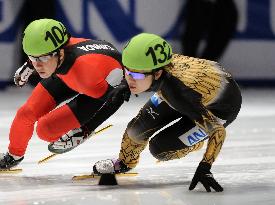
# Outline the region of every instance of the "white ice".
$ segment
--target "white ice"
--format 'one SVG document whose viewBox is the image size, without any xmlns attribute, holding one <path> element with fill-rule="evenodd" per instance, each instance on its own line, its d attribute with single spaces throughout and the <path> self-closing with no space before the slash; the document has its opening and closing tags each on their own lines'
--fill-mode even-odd
<svg viewBox="0 0 275 205">
<path fill-rule="evenodd" d="M 270 89 L 260 90 L 243 90 L 243 105 L 237 120 L 227 128 L 227 138 L 220 154 L 212 169 L 213 174 L 224 188 L 224 193 L 207 193 L 202 186 L 198 186 L 193 192 L 188 190 L 189 185 L 198 164 L 201 159 L 205 149 L 191 154 L 182 159 L 167 162 L 159 163 L 152 157 L 147 149 L 143 152 L 139 165 L 132 171 L 139 172 L 136 177 L 118 177 L 118 186 L 99 186 L 97 180 L 90 180 L 73 182 L 71 178 L 75 175 L 91 173 L 93 163 L 99 160 L 116 157 L 119 151 L 121 138 L 128 121 L 137 114 L 139 109 L 150 95 L 145 95 L 138 98 L 132 97 L 129 103 L 125 103 L 120 110 L 100 127 L 110 124 L 114 126 L 91 139 L 71 152 L 59 155 L 44 164 L 37 164 L 38 160 L 50 154 L 47 149 L 47 143 L 40 140 L 35 133 L 29 144 L 25 159 L 19 166 L 24 172 L 17 174 L 0 174 L 0 205 L 36 205 L 40 204 L 79 205 L 89 204 L 124 205 L 146 205 L 150 204 L 165 205 L 244 205 L 275 205 L 275 90 Z M 0 152 L 7 152 L 9 128 L 17 109 L 26 99 L 30 93 L 30 89 L 13 89 L 0 93 Z"/>
</svg>

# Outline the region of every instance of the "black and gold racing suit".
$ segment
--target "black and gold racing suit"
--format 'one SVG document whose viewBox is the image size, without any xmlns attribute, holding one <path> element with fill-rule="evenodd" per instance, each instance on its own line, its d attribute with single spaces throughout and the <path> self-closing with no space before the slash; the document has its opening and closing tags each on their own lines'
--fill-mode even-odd
<svg viewBox="0 0 275 205">
<path fill-rule="evenodd" d="M 240 91 L 238 86 L 229 73 L 226 72 L 217 62 L 174 54 L 172 58 L 172 63 L 165 67 L 161 78 L 158 80 L 156 92 L 140 111 L 136 117 L 130 121 L 123 136 L 119 158 L 126 165 L 130 168 L 134 168 L 138 162 L 140 154 L 149 142 L 149 148 L 154 157 L 164 161 L 183 157 L 190 152 L 201 148 L 204 141 L 199 141 L 191 146 L 187 146 L 181 139 L 181 136 L 196 126 L 206 132 L 208 136 L 208 144 L 204 155 L 202 161 L 212 164 L 219 153 L 226 136 L 225 127 L 233 121 L 237 116 L 241 106 L 242 99 Z M 148 139 L 155 134 L 150 140 Z"/>
</svg>

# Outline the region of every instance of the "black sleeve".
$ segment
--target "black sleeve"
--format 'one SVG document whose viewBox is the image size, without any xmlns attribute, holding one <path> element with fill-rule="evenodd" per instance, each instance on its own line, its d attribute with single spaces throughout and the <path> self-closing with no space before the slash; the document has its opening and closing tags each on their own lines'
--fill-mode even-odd
<svg viewBox="0 0 275 205">
<path fill-rule="evenodd" d="M 103 101 L 105 102 L 105 100 L 106 102 L 109 97 L 109 95 L 114 88 L 113 86 L 112 88 L 112 86 L 108 84 L 108 87 L 106 91 L 103 96 L 102 95 L 99 99 L 98 97 L 98 100 Z"/>
<path fill-rule="evenodd" d="M 119 109 L 119 108 L 126 100 L 128 103 L 131 93 L 129 89 L 128 84 L 126 83 L 122 80 L 120 84 L 117 86 L 113 87 L 109 85 L 109 86 L 106 92 L 105 93 L 99 100 L 105 102 L 106 106 L 110 107 L 114 109 Z"/>
</svg>

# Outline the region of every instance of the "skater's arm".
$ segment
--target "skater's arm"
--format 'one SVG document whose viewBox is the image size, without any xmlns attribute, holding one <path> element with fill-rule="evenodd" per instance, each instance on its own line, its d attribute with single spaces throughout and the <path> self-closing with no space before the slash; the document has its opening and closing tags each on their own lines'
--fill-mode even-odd
<svg viewBox="0 0 275 205">
<path fill-rule="evenodd" d="M 219 153 L 220 150 L 225 138 L 225 130 L 223 126 L 213 114 L 206 108 L 202 102 L 202 95 L 196 91 L 187 86 L 180 80 L 172 76 L 166 78 L 165 83 L 161 92 L 162 95 L 173 108 L 182 114 L 189 117 L 192 120 L 201 128 L 208 134 L 209 138 L 207 149 L 205 154 L 203 158 L 203 162 L 208 162 L 206 163 L 212 164 Z"/>
<path fill-rule="evenodd" d="M 196 124 L 200 126 L 202 128 L 207 132 L 209 137 L 207 146 L 206 151 L 203 157 L 202 162 L 206 162 L 210 164 L 211 166 L 213 162 L 214 162 L 218 155 L 220 151 L 226 136 L 226 132 L 224 126 L 220 124 L 217 120 L 215 116 L 214 116 L 210 113 L 209 112 L 207 116 L 203 116 L 203 120 L 201 121 L 197 121 Z"/>
</svg>

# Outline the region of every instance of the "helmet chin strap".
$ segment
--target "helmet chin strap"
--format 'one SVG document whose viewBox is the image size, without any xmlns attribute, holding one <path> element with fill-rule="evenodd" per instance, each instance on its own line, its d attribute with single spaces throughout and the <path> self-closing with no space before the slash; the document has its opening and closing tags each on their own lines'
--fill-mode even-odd
<svg viewBox="0 0 275 205">
<path fill-rule="evenodd" d="M 57 50 L 57 55 L 58 59 L 56 69 L 58 69 L 61 64 L 61 60 L 60 49 Z"/>
</svg>

